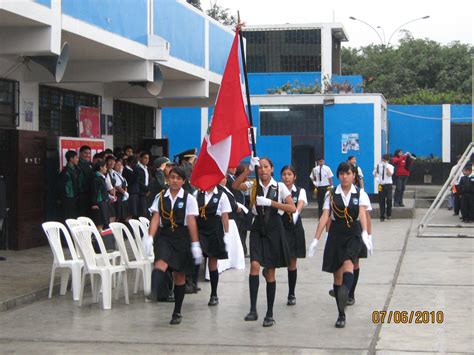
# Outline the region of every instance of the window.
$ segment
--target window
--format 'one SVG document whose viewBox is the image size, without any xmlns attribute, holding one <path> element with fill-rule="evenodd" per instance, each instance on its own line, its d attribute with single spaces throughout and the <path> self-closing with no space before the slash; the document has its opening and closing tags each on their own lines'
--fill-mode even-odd
<svg viewBox="0 0 474 355">
<path fill-rule="evenodd" d="M 299 106 L 275 107 L 277 106 L 261 107 L 260 110 L 260 125 L 261 135 L 272 136 L 278 135 L 289 136 L 318 136 L 323 135 L 323 105 L 297 105 Z"/>
<path fill-rule="evenodd" d="M 0 79 L 0 127 L 11 128 L 18 126 L 18 101 L 19 83 L 15 81 Z"/>
</svg>

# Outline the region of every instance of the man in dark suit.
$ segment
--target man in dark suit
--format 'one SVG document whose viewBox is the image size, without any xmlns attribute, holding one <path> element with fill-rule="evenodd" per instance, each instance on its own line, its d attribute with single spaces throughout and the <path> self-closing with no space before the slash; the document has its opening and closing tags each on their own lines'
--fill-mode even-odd
<svg viewBox="0 0 474 355">
<path fill-rule="evenodd" d="M 136 174 L 134 169 L 138 162 L 137 158 L 133 155 L 128 157 L 122 174 L 127 181 L 128 186 L 127 191 L 129 193 L 128 206 L 128 215 L 133 218 L 138 217 L 138 198 L 139 192 L 138 179 L 138 175 Z"/>
<path fill-rule="evenodd" d="M 133 170 L 138 177 L 138 185 L 139 189 L 138 198 L 138 217 L 145 217 L 149 218 L 150 216 L 148 209 L 148 202 L 147 198 L 150 194 L 149 187 L 150 179 L 150 175 L 148 169 L 149 157 L 149 153 L 145 152 L 141 152 L 139 156 L 139 161 Z"/>
</svg>

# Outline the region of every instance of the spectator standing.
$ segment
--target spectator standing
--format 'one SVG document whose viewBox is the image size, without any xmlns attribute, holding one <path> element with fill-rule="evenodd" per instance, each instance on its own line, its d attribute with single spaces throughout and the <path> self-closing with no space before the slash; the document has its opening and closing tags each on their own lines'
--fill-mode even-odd
<svg viewBox="0 0 474 355">
<path fill-rule="evenodd" d="M 394 207 L 404 207 L 403 201 L 403 197 L 405 189 L 410 173 L 409 169 L 407 167 L 407 159 L 410 153 L 403 154 L 402 149 L 397 149 L 394 154 L 394 157 L 392 158 L 392 162 L 395 168 L 396 183 L 396 187 L 394 197 Z"/>
</svg>

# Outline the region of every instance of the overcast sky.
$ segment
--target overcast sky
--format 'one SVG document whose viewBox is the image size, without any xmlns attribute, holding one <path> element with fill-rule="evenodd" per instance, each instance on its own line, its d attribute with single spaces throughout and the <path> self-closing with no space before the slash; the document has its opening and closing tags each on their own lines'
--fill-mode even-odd
<svg viewBox="0 0 474 355">
<path fill-rule="evenodd" d="M 374 0 L 226 0 L 217 0 L 218 4 L 229 9 L 234 15 L 239 9 L 243 21 L 250 25 L 264 24 L 309 23 L 332 22 L 334 17 L 335 21 L 342 23 L 349 37 L 349 41 L 344 46 L 358 47 L 374 43 L 380 44 L 380 40 L 376 33 L 368 26 L 358 21 L 350 20 L 349 15 L 362 20 L 375 27 L 381 26 L 385 33 L 386 41 L 399 26 L 413 19 L 429 15 L 429 19 L 417 21 L 403 27 L 411 32 L 415 38 L 428 38 L 445 44 L 456 40 L 466 43 L 473 44 L 473 24 L 474 0 Z M 391 41 L 391 45 L 395 44 L 401 36 L 397 31 Z M 210 0 L 201 0 L 202 8 L 207 9 L 210 5 Z"/>
</svg>

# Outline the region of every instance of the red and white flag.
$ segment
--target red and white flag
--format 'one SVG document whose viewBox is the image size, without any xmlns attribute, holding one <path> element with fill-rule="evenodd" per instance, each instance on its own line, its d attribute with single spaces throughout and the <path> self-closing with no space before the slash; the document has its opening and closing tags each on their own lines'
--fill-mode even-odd
<svg viewBox="0 0 474 355">
<path fill-rule="evenodd" d="M 238 52 L 239 48 L 239 29 L 237 29 L 226 65 L 217 99 L 213 116 L 207 133 L 203 141 L 196 165 L 194 166 L 191 178 L 191 184 L 202 190 L 207 190 L 218 184 L 226 175 L 228 168 L 236 168 L 242 159 L 251 153 L 248 136 L 249 124 L 244 104 L 240 74 L 240 69 Z"/>
</svg>

